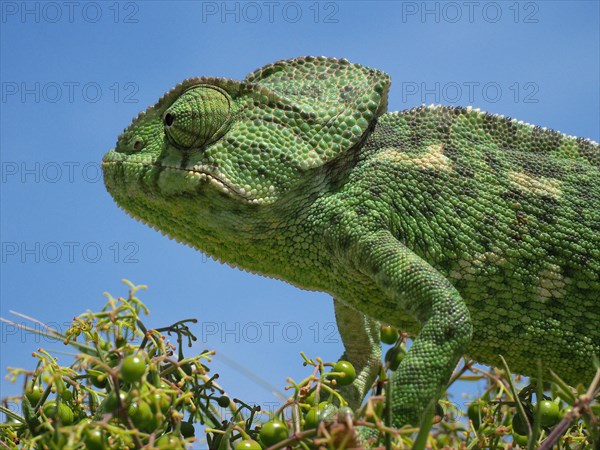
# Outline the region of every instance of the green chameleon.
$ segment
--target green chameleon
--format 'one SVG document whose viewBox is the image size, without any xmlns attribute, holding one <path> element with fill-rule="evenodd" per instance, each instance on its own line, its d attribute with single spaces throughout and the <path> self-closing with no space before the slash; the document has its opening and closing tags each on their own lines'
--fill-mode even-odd
<svg viewBox="0 0 600 450">
<path fill-rule="evenodd" d="M 393 424 L 417 423 L 435 399 L 443 393 L 453 370 L 463 354 L 488 365 L 501 365 L 501 354 L 514 372 L 536 376 L 540 363 L 572 384 L 592 381 L 595 356 L 600 355 L 600 150 L 597 143 L 474 109 L 430 105 L 392 113 L 386 113 L 390 78 L 385 73 L 335 58 L 302 57 L 273 63 L 251 73 L 242 82 L 221 78 L 192 78 L 180 83 L 134 120 L 103 159 L 104 181 L 117 204 L 133 217 L 178 240 L 232 266 L 289 282 L 303 289 L 332 293 L 346 358 L 356 366 L 358 377 L 345 393 L 353 406 L 360 404 L 378 374 L 380 362 L 379 320 L 397 327 L 415 338 L 393 379 Z"/>
</svg>

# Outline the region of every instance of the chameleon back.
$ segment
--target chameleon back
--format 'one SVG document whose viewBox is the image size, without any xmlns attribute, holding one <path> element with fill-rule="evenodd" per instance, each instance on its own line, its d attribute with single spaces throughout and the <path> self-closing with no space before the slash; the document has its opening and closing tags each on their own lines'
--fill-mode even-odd
<svg viewBox="0 0 600 450">
<path fill-rule="evenodd" d="M 499 366 L 501 353 L 517 373 L 535 374 L 538 357 L 571 383 L 592 377 L 591 355 L 600 354 L 600 155 L 598 144 L 476 110 L 435 106 L 388 114 L 381 118 L 365 149 L 369 157 L 363 162 L 378 168 L 380 186 L 382 177 L 394 192 L 393 233 L 400 241 L 447 277 L 465 300 L 472 316 L 474 333 L 468 352 L 478 361 Z"/>
</svg>

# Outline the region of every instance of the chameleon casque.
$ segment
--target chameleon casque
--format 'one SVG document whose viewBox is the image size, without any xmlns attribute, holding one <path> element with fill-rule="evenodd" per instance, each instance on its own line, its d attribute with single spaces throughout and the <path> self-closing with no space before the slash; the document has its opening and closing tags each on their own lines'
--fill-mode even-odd
<svg viewBox="0 0 600 450">
<path fill-rule="evenodd" d="M 323 291 L 333 294 L 336 316 L 347 359 L 356 366 L 358 377 L 345 393 L 356 407 L 375 380 L 381 359 L 378 320 L 396 326 L 415 338 L 393 379 L 393 424 L 417 423 L 431 401 L 443 392 L 460 356 L 467 355 L 484 364 L 501 365 L 500 354 L 515 373 L 536 375 L 539 361 L 570 383 L 590 382 L 595 372 L 593 358 L 600 354 L 600 150 L 597 143 L 473 109 L 430 105 L 387 114 L 388 74 L 343 60 L 321 57 L 304 57 L 272 63 L 248 75 L 243 81 L 204 77 L 184 80 L 134 120 L 103 159 L 104 184 L 118 205 L 133 217 L 231 266 L 289 282 L 303 289 Z"/>
</svg>

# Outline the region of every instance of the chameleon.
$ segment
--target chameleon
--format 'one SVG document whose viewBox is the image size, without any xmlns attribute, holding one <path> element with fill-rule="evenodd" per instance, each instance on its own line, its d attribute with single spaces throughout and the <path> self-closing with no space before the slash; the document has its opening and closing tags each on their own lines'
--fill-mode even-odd
<svg viewBox="0 0 600 450">
<path fill-rule="evenodd" d="M 342 358 L 354 364 L 358 378 L 344 390 L 352 406 L 360 405 L 380 371 L 380 322 L 396 326 L 414 339 L 392 380 L 392 424 L 416 424 L 445 390 L 454 369 L 463 355 L 483 364 L 500 366 L 503 357 L 512 372 L 536 376 L 540 367 L 550 368 L 570 385 L 591 381 L 595 372 L 594 359 L 600 355 L 600 151 L 598 143 L 468 107 L 422 106 L 398 112 L 386 112 L 391 80 L 386 73 L 341 59 L 322 57 L 302 57 L 271 63 L 249 74 L 243 81 L 211 77 L 190 78 L 180 83 L 132 121 L 101 161 L 105 186 L 117 205 L 134 218 L 179 241 L 239 269 L 288 282 L 302 289 L 332 294 L 336 319 L 345 349 Z"/>
</svg>

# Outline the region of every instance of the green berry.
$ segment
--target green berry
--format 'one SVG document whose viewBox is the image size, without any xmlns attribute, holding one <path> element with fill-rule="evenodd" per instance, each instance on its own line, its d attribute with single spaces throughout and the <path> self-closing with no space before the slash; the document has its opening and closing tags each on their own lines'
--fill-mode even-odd
<svg viewBox="0 0 600 450">
<path fill-rule="evenodd" d="M 86 450 L 104 450 L 107 448 L 106 444 L 102 430 L 95 428 L 89 428 L 84 431 L 83 438 Z"/>
<path fill-rule="evenodd" d="M 467 415 L 469 419 L 473 424 L 474 430 L 478 430 L 481 424 L 481 419 L 484 414 L 481 409 L 484 407 L 485 403 L 480 401 L 476 401 L 468 405 Z"/>
<path fill-rule="evenodd" d="M 190 376 L 197 371 L 197 367 L 195 363 L 191 362 L 190 362 L 183 364 L 181 367 L 185 374 L 189 376 Z"/>
<path fill-rule="evenodd" d="M 356 373 L 355 369 L 351 363 L 347 361 L 341 360 L 334 365 L 332 372 L 339 372 L 343 375 L 330 375 L 330 379 L 331 378 L 336 381 L 337 385 L 341 386 L 345 386 L 351 384 L 356 378 Z"/>
<path fill-rule="evenodd" d="M 144 431 L 151 431 L 155 429 L 157 425 L 157 421 L 155 415 L 152 410 L 150 406 L 147 402 L 142 400 L 142 401 L 137 402 L 135 410 L 130 416 L 133 422 L 136 426 Z"/>
<path fill-rule="evenodd" d="M 318 423 L 322 421 L 329 422 L 335 420 L 337 413 L 337 408 L 333 404 L 326 402 L 321 402 L 317 407 L 313 407 L 306 413 L 305 418 L 304 429 L 312 429 L 317 427 Z"/>
<path fill-rule="evenodd" d="M 127 412 L 130 417 L 132 417 L 137 413 L 138 409 L 138 403 L 134 402 L 132 402 L 128 405 L 127 410 Z"/>
<path fill-rule="evenodd" d="M 273 420 L 268 422 L 263 425 L 261 429 L 259 434 L 261 442 L 268 446 L 272 446 L 277 444 L 282 441 L 288 438 L 289 435 L 287 427 L 285 423 L 281 421 L 277 420 Z"/>
<path fill-rule="evenodd" d="M 167 433 L 162 436 L 156 440 L 155 445 L 160 448 L 160 447 L 164 448 L 173 449 L 180 448 L 182 447 L 182 443 L 180 439 L 172 433 Z"/>
<path fill-rule="evenodd" d="M 526 422 L 522 419 L 520 415 L 516 414 L 512 419 L 512 422 L 513 434 L 517 433 L 515 434 L 526 436 L 528 435 L 528 430 Z"/>
<path fill-rule="evenodd" d="M 71 401 L 73 398 L 73 394 L 71 390 L 69 389 L 64 389 L 61 395 L 62 400 L 63 400 L 67 402 Z"/>
<path fill-rule="evenodd" d="M 338 420 L 343 421 L 347 419 L 353 420 L 354 416 L 354 412 L 351 407 L 345 406 L 344 407 L 340 407 L 338 411 Z"/>
<path fill-rule="evenodd" d="M 381 342 L 391 345 L 395 344 L 399 337 L 399 333 L 397 329 L 391 326 L 387 325 L 382 325 L 380 331 L 380 338 Z"/>
<path fill-rule="evenodd" d="M 560 421 L 560 409 L 557 403 L 547 400 L 543 400 L 536 405 L 536 412 L 538 407 L 540 410 L 540 422 L 543 427 L 551 427 Z"/>
<path fill-rule="evenodd" d="M 98 387 L 96 388 L 102 389 L 106 387 L 108 374 L 104 372 L 100 366 L 93 365 L 89 368 L 92 369 L 88 371 L 89 380 L 93 386 Z"/>
<path fill-rule="evenodd" d="M 47 417 L 52 419 L 57 420 L 64 425 L 68 425 L 72 424 L 74 420 L 74 416 L 73 412 L 70 407 L 63 403 L 58 404 L 53 400 L 46 403 L 43 408 L 44 413 Z"/>
<path fill-rule="evenodd" d="M 525 435 L 521 435 L 513 432 L 512 437 L 513 435 L 513 443 L 517 444 L 518 446 L 525 447 L 528 445 L 528 437 Z"/>
<path fill-rule="evenodd" d="M 147 368 L 145 360 L 143 355 L 137 354 L 126 356 L 122 363 L 120 371 L 122 378 L 126 381 L 131 383 L 140 381 L 145 373 Z"/>
<path fill-rule="evenodd" d="M 258 442 L 251 439 L 244 439 L 236 444 L 235 449 L 236 450 L 262 450 L 261 446 Z"/>
<path fill-rule="evenodd" d="M 147 399 L 151 406 L 154 412 L 158 412 L 159 411 L 166 415 L 171 405 L 171 397 L 166 393 L 161 390 L 157 390 L 147 398 Z"/>
<path fill-rule="evenodd" d="M 389 365 L 390 370 L 396 371 L 401 363 L 405 357 L 407 353 L 403 346 L 399 348 L 393 347 L 387 351 L 384 359 Z"/>
<path fill-rule="evenodd" d="M 562 409 L 560 415 L 561 413 L 561 420 L 569 414 L 572 410 L 572 406 L 569 405 Z"/>
<path fill-rule="evenodd" d="M 221 395 L 217 400 L 218 405 L 224 408 L 229 406 L 230 404 L 230 400 L 228 396 L 224 395 Z"/>
<path fill-rule="evenodd" d="M 100 337 L 98 343 L 99 348 L 104 351 L 107 352 L 110 350 L 111 345 L 109 341 L 107 341 Z"/>
<path fill-rule="evenodd" d="M 318 408 L 317 407 L 313 407 L 305 414 L 304 421 L 304 429 L 311 429 L 316 428 L 318 424 L 319 416 Z"/>
<path fill-rule="evenodd" d="M 327 401 L 330 397 L 330 393 L 324 389 L 320 389 L 319 396 L 319 402 L 316 401 L 316 389 L 315 389 L 305 398 L 304 403 L 306 403 L 309 405 L 314 406 L 323 401 Z"/>
<path fill-rule="evenodd" d="M 189 422 L 181 422 L 180 427 L 180 431 L 183 437 L 186 438 L 193 437 L 195 434 L 195 429 L 193 424 Z"/>
<path fill-rule="evenodd" d="M 29 401 L 34 408 L 42 396 L 44 392 L 44 388 L 37 384 L 32 384 L 30 381 L 25 388 L 25 395 Z"/>
<path fill-rule="evenodd" d="M 115 412 L 118 406 L 117 399 L 115 391 L 112 391 L 107 395 L 102 404 L 103 411 L 108 412 Z M 127 399 L 127 394 L 121 390 L 119 393 L 119 397 L 122 405 L 126 403 Z"/>
</svg>

